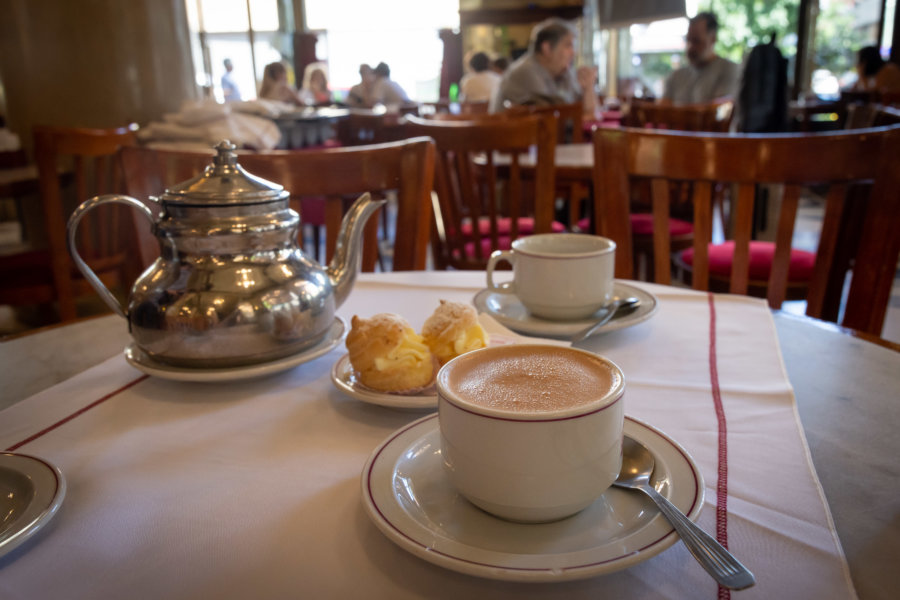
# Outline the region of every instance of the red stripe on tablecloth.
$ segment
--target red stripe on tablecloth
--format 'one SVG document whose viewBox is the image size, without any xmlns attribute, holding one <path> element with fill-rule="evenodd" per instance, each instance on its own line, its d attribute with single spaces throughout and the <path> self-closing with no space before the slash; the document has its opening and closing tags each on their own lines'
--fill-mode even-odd
<svg viewBox="0 0 900 600">
<path fill-rule="evenodd" d="M 5 452 L 12 452 L 52 431 L 93 408 L 150 377 L 145 374 L 114 391 L 108 394 L 55 423 L 6 449 Z"/>
<path fill-rule="evenodd" d="M 727 512 L 727 492 L 728 474 L 727 451 L 727 424 L 721 397 L 717 366 L 716 310 L 713 293 L 708 293 L 708 299 L 710 318 L 709 364 L 712 394 L 717 421 L 718 431 L 718 472 L 716 496 L 716 539 L 724 548 L 728 549 Z M 719 600 L 731 600 L 730 589 L 719 586 L 718 593 Z"/>
</svg>

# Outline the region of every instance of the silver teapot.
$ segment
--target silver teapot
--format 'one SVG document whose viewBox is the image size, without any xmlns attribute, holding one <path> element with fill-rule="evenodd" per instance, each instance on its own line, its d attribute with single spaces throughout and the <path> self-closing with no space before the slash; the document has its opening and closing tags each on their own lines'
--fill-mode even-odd
<svg viewBox="0 0 900 600">
<path fill-rule="evenodd" d="M 166 190 L 160 197 L 149 199 L 159 204 L 157 214 L 137 199 L 122 195 L 97 196 L 82 203 L 73 213 L 68 222 L 68 246 L 74 262 L 109 307 L 128 320 L 130 333 L 136 345 L 151 358 L 170 365 L 197 368 L 233 367 L 266 362 L 299 353 L 321 341 L 333 324 L 336 310 L 349 293 L 360 267 L 362 230 L 366 220 L 385 200 L 372 200 L 367 193 L 358 199 L 344 217 L 332 263 L 325 269 L 306 255 L 298 245 L 299 215 L 289 208 L 289 194 L 283 187 L 251 175 L 238 164 L 234 146 L 225 140 L 216 147 L 218 153 L 202 175 Z M 90 209 L 105 203 L 123 203 L 140 210 L 149 220 L 160 246 L 160 256 L 135 282 L 124 308 L 79 255 L 75 245 L 77 224 Z"/>
</svg>

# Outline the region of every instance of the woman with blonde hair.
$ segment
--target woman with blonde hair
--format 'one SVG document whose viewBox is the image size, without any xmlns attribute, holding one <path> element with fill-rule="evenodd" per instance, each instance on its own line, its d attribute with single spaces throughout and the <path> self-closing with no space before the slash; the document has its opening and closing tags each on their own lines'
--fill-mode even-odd
<svg viewBox="0 0 900 600">
<path fill-rule="evenodd" d="M 328 87 L 328 83 L 325 64 L 320 62 L 316 62 L 308 64 L 304 71 L 303 83 L 300 92 L 300 96 L 306 104 L 314 105 L 326 104 L 332 102 L 332 94 Z"/>
<path fill-rule="evenodd" d="M 264 99 L 276 100 L 297 105 L 303 105 L 301 98 L 297 91 L 290 86 L 287 80 L 287 71 L 285 66 L 280 62 L 274 62 L 265 66 L 263 75 L 263 79 L 259 93 L 259 98 Z"/>
</svg>

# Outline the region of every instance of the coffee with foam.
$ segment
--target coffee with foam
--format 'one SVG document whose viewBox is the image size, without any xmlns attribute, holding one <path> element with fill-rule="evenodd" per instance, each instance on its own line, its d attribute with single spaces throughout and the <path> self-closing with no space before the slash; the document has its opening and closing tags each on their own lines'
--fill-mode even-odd
<svg viewBox="0 0 900 600">
<path fill-rule="evenodd" d="M 526 345 L 511 345 L 478 351 L 463 356 L 444 367 L 439 375 L 446 389 L 453 390 L 461 401 L 489 409 L 522 413 L 547 413 L 564 411 L 602 401 L 621 385 L 621 373 L 602 358 L 585 352 L 563 347 Z"/>
</svg>

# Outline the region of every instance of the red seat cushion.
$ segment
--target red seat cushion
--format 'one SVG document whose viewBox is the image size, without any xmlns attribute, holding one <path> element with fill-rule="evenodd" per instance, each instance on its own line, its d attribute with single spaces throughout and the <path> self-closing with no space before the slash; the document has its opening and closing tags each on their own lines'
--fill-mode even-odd
<svg viewBox="0 0 900 600">
<path fill-rule="evenodd" d="M 300 210 L 301 222 L 306 225 L 325 225 L 325 214 L 326 198 L 323 196 L 305 196 L 300 198 Z"/>
<path fill-rule="evenodd" d="M 513 239 L 510 235 L 498 235 L 498 242 L 496 250 L 510 250 Z M 491 237 L 486 236 L 481 239 L 482 255 L 486 260 L 491 255 L 492 251 Z M 475 242 L 467 242 L 464 247 L 464 253 L 467 258 L 475 258 Z M 554 233 L 561 233 L 556 226 L 562 224 L 554 223 Z"/>
<path fill-rule="evenodd" d="M 520 236 L 525 235 L 530 235 L 534 233 L 534 218 L 528 217 L 519 217 L 518 222 Z M 497 228 L 499 236 L 509 236 L 512 228 L 512 219 L 507 217 L 497 219 Z M 490 236 L 490 221 L 486 218 L 480 218 L 478 224 L 479 234 L 483 236 Z M 561 223 L 554 221 L 551 225 L 552 233 L 561 233 L 566 231 L 565 226 Z M 471 236 L 473 229 L 471 222 L 466 222 L 461 227 L 461 231 L 464 236 Z"/>
<path fill-rule="evenodd" d="M 631 227 L 633 235 L 652 235 L 653 229 L 653 216 L 649 213 L 631 213 L 630 218 Z M 669 221 L 669 230 L 670 236 L 679 236 L 688 235 L 693 233 L 693 227 L 691 223 L 686 221 L 670 218 Z M 577 226 L 580 231 L 590 231 L 590 218 L 585 218 L 578 221 Z"/>
<path fill-rule="evenodd" d="M 486 260 L 489 258 L 493 250 L 490 238 L 485 237 L 481 239 L 482 257 Z M 508 250 L 511 248 L 512 238 L 508 236 L 498 236 L 498 241 L 497 250 Z M 469 242 L 465 244 L 464 250 L 466 258 L 475 258 L 475 242 Z"/>
<path fill-rule="evenodd" d="M 650 213 L 631 213 L 630 218 L 631 227 L 633 235 L 652 235 L 653 231 L 653 215 Z M 679 219 L 669 218 L 669 230 L 670 236 L 678 236 L 689 235 L 693 233 L 693 227 L 692 223 Z"/>
<path fill-rule="evenodd" d="M 771 242 L 757 241 L 750 241 L 749 246 L 749 279 L 767 281 L 771 272 L 775 249 L 775 244 Z M 722 277 L 730 277 L 734 257 L 735 241 L 727 241 L 720 244 L 709 244 L 709 251 L 710 273 Z M 792 248 L 790 258 L 788 279 L 792 282 L 805 282 L 811 279 L 816 256 L 811 252 Z M 693 265 L 694 251 L 691 247 L 681 253 L 682 260 L 689 265 Z"/>
</svg>

